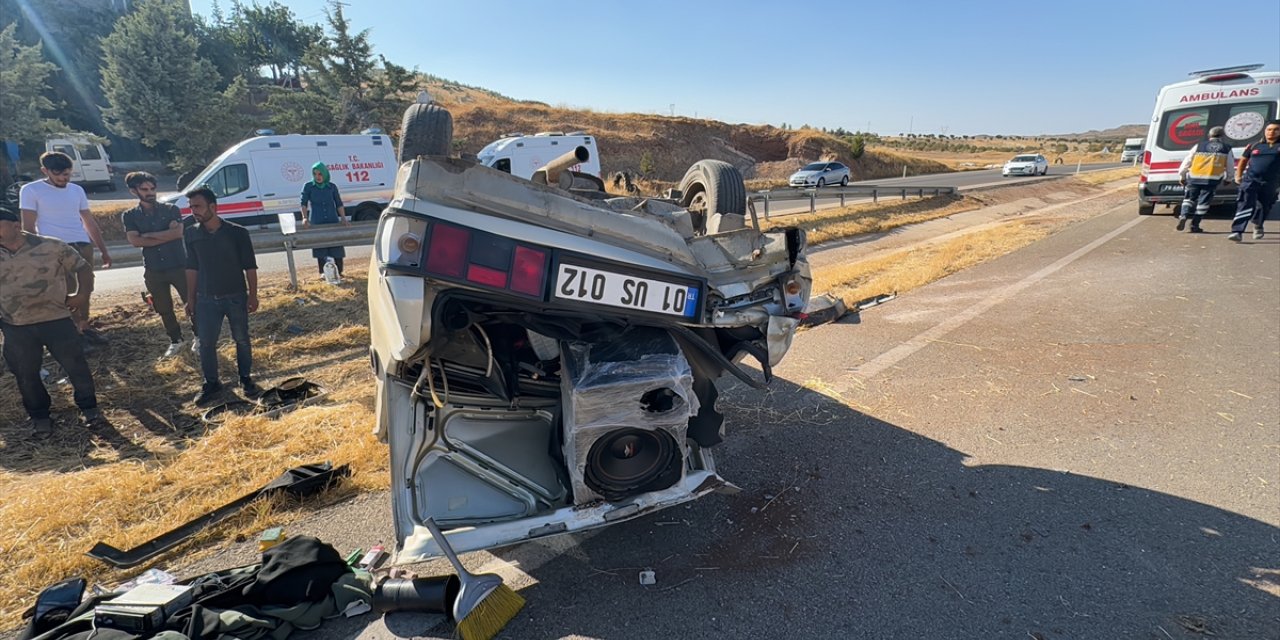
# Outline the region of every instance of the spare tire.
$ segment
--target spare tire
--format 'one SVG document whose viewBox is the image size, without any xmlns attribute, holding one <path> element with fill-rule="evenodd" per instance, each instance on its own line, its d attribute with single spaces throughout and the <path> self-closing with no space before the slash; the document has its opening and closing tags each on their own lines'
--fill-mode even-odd
<svg viewBox="0 0 1280 640">
<path fill-rule="evenodd" d="M 701 160 L 693 165 L 686 173 L 678 187 L 682 194 L 681 204 L 690 210 L 699 209 L 708 216 L 715 213 L 745 215 L 747 198 L 744 180 L 736 167 L 726 162 L 715 160 Z"/>
<path fill-rule="evenodd" d="M 404 162 L 418 156 L 448 156 L 452 149 L 452 140 L 453 124 L 450 112 L 437 104 L 414 103 L 409 106 L 404 113 L 400 130 L 398 152 L 400 162 Z"/>
</svg>

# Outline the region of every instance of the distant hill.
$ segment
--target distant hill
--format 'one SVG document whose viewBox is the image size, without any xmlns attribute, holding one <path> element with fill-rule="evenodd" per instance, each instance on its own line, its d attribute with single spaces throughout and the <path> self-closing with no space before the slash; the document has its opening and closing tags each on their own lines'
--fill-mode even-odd
<svg viewBox="0 0 1280 640">
<path fill-rule="evenodd" d="M 437 78 L 427 78 L 427 89 L 432 98 L 450 110 L 454 118 L 454 147 L 458 153 L 475 153 L 488 143 L 510 133 L 564 132 L 585 131 L 596 136 L 605 177 L 616 171 L 638 172 L 642 163 L 653 168 L 648 177 L 663 182 L 678 181 L 690 165 L 702 159 L 717 159 L 736 165 L 748 180 L 780 181 L 805 164 L 817 160 L 840 161 L 850 166 L 853 180 L 877 179 L 901 175 L 905 164 L 911 174 L 949 171 L 942 163 L 901 155 L 878 149 L 868 149 L 856 160 L 847 141 L 812 129 L 785 130 L 767 125 L 731 124 L 712 120 L 631 113 L 616 113 L 549 105 L 540 102 L 515 100 L 490 91 Z"/>
<path fill-rule="evenodd" d="M 1092 130 L 1081 133 L 1061 134 L 1045 136 L 1051 138 L 1063 138 L 1073 140 L 1110 140 L 1134 137 L 1144 137 L 1148 131 L 1148 125 L 1140 124 L 1129 124 L 1102 130 Z"/>
</svg>

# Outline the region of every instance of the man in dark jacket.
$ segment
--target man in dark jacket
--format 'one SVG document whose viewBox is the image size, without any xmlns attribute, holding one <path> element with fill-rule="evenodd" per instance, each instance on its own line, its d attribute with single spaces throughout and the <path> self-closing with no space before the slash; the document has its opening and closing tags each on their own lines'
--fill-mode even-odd
<svg viewBox="0 0 1280 640">
<path fill-rule="evenodd" d="M 1261 239 L 1264 235 L 1263 224 L 1277 200 L 1277 191 L 1280 187 L 1280 120 L 1271 120 L 1265 127 L 1263 140 L 1246 147 L 1236 168 L 1236 179 L 1240 186 L 1237 198 L 1237 210 L 1228 239 L 1239 242 L 1248 223 L 1254 223 L 1253 239 Z"/>
<path fill-rule="evenodd" d="M 243 393 L 252 398 L 261 395 L 262 389 L 251 379 L 252 351 L 249 333 L 248 316 L 259 308 L 256 258 L 249 233 L 244 227 L 218 217 L 216 197 L 207 186 L 186 193 L 193 214 L 198 224 L 185 230 L 187 290 L 187 315 L 194 318 L 200 343 L 199 350 L 203 380 L 202 390 L 195 400 L 198 406 L 213 401 L 222 388 L 218 373 L 217 343 L 221 333 L 223 318 L 227 319 L 235 345 L 237 370 Z"/>
</svg>

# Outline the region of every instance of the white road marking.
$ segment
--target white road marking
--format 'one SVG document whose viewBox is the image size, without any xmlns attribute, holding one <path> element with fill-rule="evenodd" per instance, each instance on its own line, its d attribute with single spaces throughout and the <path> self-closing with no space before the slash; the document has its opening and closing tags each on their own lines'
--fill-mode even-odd
<svg viewBox="0 0 1280 640">
<path fill-rule="evenodd" d="M 989 297 L 865 363 L 849 371 L 849 375 L 856 381 L 863 381 L 873 378 L 908 357 L 989 310 L 996 305 L 1006 301 L 1029 287 L 1082 257 L 1145 220 L 1147 217 L 1138 217 L 1116 229 Z"/>
</svg>

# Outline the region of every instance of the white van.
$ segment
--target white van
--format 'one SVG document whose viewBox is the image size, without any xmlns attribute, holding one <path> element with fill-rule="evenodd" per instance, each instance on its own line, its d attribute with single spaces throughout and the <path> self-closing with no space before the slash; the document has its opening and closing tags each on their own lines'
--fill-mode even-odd
<svg viewBox="0 0 1280 640">
<path fill-rule="evenodd" d="M 72 182 L 90 190 L 103 187 L 110 191 L 115 189 L 109 157 L 102 144 L 78 137 L 60 137 L 45 140 L 45 152 L 61 152 L 69 156 L 73 161 Z"/>
<path fill-rule="evenodd" d="M 490 143 L 477 154 L 478 163 L 527 179 L 531 178 L 538 169 L 579 146 L 586 147 L 590 155 L 587 161 L 571 166 L 570 170 L 602 177 L 598 153 L 594 137 L 583 132 L 564 133 L 558 132 L 544 132 L 533 135 L 513 134 Z"/>
<path fill-rule="evenodd" d="M 257 136 L 233 145 L 183 187 L 184 191 L 203 185 L 209 186 L 217 197 L 219 214 L 240 224 L 276 223 L 278 213 L 299 212 L 302 187 L 312 179 L 312 165 L 323 160 L 329 169 L 332 181 L 339 189 L 347 214 L 354 220 L 375 220 L 390 200 L 398 167 L 392 140 L 386 135 L 312 135 L 290 134 Z M 185 215 L 191 213 L 186 197 L 179 193 L 161 198 L 179 207 Z"/>
<path fill-rule="evenodd" d="M 1133 163 L 1142 157 L 1145 143 L 1145 138 L 1137 137 L 1139 138 L 1129 138 L 1125 139 L 1121 155 L 1121 163 Z"/>
<path fill-rule="evenodd" d="M 1179 166 L 1192 146 L 1205 140 L 1210 127 L 1222 126 L 1238 158 L 1245 145 L 1260 140 L 1266 122 L 1276 118 L 1280 107 L 1280 72 L 1258 71 L 1263 65 L 1244 66 L 1193 72 L 1194 79 L 1169 85 L 1160 90 L 1146 139 L 1139 189 L 1139 215 L 1151 215 L 1158 203 L 1176 208 L 1182 199 L 1183 190 L 1178 177 Z M 1224 185 L 1215 192 L 1214 202 L 1219 204 L 1234 201 L 1235 187 Z"/>
</svg>

